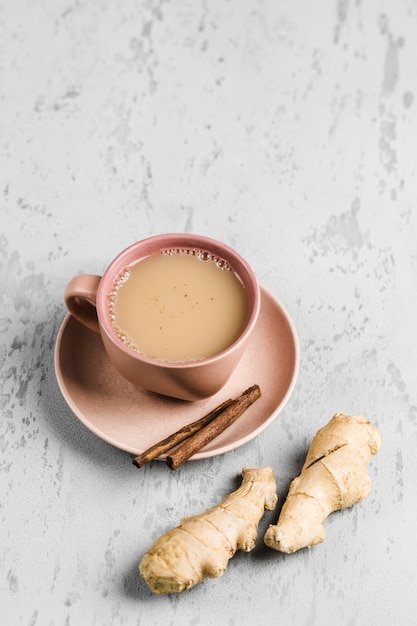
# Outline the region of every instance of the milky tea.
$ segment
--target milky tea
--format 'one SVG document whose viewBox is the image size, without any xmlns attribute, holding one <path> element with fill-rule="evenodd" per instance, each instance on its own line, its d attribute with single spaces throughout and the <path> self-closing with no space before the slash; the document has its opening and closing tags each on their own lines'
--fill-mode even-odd
<svg viewBox="0 0 417 626">
<path fill-rule="evenodd" d="M 245 288 L 228 263 L 204 251 L 193 249 L 175 249 L 153 254 L 126 268 L 118 278 L 110 298 L 110 314 L 112 326 L 118 337 L 130 348 L 151 358 L 172 362 L 193 361 L 209 357 L 221 352 L 238 339 L 247 321 L 248 305 Z"/>
</svg>

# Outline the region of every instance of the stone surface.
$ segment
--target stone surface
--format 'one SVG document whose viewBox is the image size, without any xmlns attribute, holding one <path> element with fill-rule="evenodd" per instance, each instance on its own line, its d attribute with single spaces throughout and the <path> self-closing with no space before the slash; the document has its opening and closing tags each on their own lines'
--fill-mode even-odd
<svg viewBox="0 0 417 626">
<path fill-rule="evenodd" d="M 1 193 L 0 434 L 0 606 L 3 623 L 30 626 L 209 625 L 276 624 L 409 626 L 417 621 L 415 520 L 417 515 L 416 471 L 417 419 L 416 379 L 417 303 L 414 292 L 417 274 L 416 144 L 417 6 L 412 0 L 371 2 L 197 1 L 122 1 L 18 0 L 0 3 L 0 189 Z M 298 330 L 301 350 L 300 374 L 291 400 L 270 427 L 249 443 L 226 455 L 188 463 L 173 474 L 159 461 L 137 470 L 128 454 L 108 445 L 84 427 L 63 400 L 55 379 L 53 354 L 56 336 L 65 314 L 63 291 L 71 276 L 80 272 L 101 273 L 119 250 L 146 235 L 174 231 L 192 231 L 224 240 L 247 257 L 263 283 L 284 302 Z M 365 415 L 383 431 L 383 447 L 370 466 L 373 490 L 366 502 L 328 518 L 326 543 L 289 556 L 271 552 L 260 542 L 252 554 L 237 553 L 222 579 L 211 580 L 178 597 L 155 597 L 139 577 L 136 565 L 153 540 L 189 514 L 202 512 L 236 486 L 243 465 L 272 465 L 276 472 L 281 506 L 291 478 L 299 472 L 312 435 L 338 411 Z M 261 535 L 278 514 L 268 512 L 260 525 Z"/>
</svg>

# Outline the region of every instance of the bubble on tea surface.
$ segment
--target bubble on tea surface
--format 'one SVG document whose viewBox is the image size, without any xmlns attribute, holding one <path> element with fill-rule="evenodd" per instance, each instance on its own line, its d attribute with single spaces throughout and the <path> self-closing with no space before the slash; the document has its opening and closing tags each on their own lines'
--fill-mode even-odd
<svg viewBox="0 0 417 626">
<path fill-rule="evenodd" d="M 119 274 L 116 279 L 114 283 L 112 291 L 108 294 L 107 298 L 108 306 L 108 312 L 111 325 L 115 333 L 118 338 L 124 345 L 129 345 L 133 350 L 134 348 L 129 339 L 125 334 L 121 333 L 116 323 L 116 317 L 115 306 L 117 299 L 117 295 L 120 288 L 129 278 L 130 274 L 130 270 L 128 268 L 124 268 Z"/>
<path fill-rule="evenodd" d="M 211 261 L 216 264 L 219 269 L 230 270 L 232 269 L 228 262 L 224 259 L 216 256 L 212 254 L 208 251 L 203 249 L 195 248 L 167 248 L 160 251 L 160 255 L 170 256 L 183 254 L 189 256 L 196 257 L 200 260 L 205 261 Z"/>
<path fill-rule="evenodd" d="M 119 287 L 125 282 L 127 281 L 130 275 L 130 272 L 126 267 L 118 277 L 117 281 L 116 282 L 116 286 Z"/>
<path fill-rule="evenodd" d="M 210 253 L 207 251 L 201 251 L 198 256 L 199 256 L 199 260 L 200 259 L 203 261 L 208 261 L 212 258 Z"/>
<path fill-rule="evenodd" d="M 227 261 L 223 259 L 217 259 L 216 262 L 217 267 L 224 270 L 231 270 L 231 268 Z"/>
</svg>

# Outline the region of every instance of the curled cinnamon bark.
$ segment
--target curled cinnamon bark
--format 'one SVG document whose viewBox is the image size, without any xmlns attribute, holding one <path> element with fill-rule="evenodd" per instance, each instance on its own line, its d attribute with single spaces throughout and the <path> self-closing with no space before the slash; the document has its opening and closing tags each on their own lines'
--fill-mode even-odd
<svg viewBox="0 0 417 626">
<path fill-rule="evenodd" d="M 245 391 L 218 414 L 219 415 L 189 438 L 166 458 L 166 462 L 171 470 L 175 470 L 197 452 L 221 433 L 233 423 L 245 412 L 248 407 L 252 404 L 260 397 L 261 393 L 260 389 L 258 385 L 253 385 Z"/>
<path fill-rule="evenodd" d="M 163 440 L 155 444 L 139 455 L 133 460 L 133 464 L 140 468 L 147 463 L 173 448 L 185 440 L 193 435 L 208 424 L 233 402 L 233 399 L 228 399 L 203 417 L 185 426 L 173 433 Z"/>
</svg>

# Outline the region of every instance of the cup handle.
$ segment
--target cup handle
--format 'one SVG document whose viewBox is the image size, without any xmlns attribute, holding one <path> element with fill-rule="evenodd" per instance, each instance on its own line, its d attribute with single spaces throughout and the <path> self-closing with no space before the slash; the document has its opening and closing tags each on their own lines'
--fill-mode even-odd
<svg viewBox="0 0 417 626">
<path fill-rule="evenodd" d="M 81 274 L 72 278 L 65 289 L 64 300 L 68 310 L 77 320 L 96 333 L 100 334 L 96 305 L 97 290 L 102 276 L 85 274 Z"/>
</svg>

